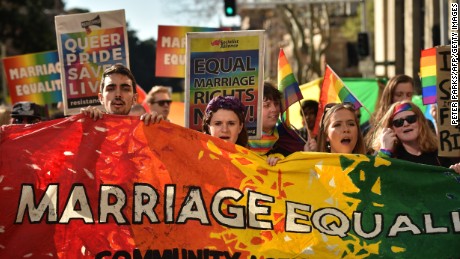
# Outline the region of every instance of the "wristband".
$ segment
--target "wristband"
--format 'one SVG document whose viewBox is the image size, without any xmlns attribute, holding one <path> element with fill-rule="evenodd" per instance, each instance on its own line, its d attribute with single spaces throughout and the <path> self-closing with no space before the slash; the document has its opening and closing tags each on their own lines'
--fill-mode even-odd
<svg viewBox="0 0 460 259">
<path fill-rule="evenodd" d="M 392 156 L 392 151 L 388 149 L 381 148 L 378 152 L 378 155 L 382 157 L 384 157 L 391 158 Z"/>
</svg>

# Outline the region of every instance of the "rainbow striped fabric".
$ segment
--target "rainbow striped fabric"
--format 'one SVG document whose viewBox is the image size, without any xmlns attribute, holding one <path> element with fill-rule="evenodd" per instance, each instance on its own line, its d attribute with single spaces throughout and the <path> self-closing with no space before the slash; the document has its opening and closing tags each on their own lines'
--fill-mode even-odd
<svg viewBox="0 0 460 259">
<path fill-rule="evenodd" d="M 278 140 L 279 138 L 279 134 L 277 128 L 276 126 L 272 134 L 270 134 L 263 132 L 262 135 L 261 139 L 252 139 L 248 141 L 248 149 L 249 149 L 255 152 L 259 155 L 264 155 L 272 149 L 274 145 Z"/>
<path fill-rule="evenodd" d="M 422 85 L 422 99 L 424 105 L 436 103 L 436 90 L 437 86 L 436 69 L 436 48 L 426 49 L 421 51 L 420 70 L 420 74 Z"/>
<path fill-rule="evenodd" d="M 314 135 L 318 134 L 319 127 L 319 123 L 323 114 L 326 104 L 331 103 L 343 103 L 347 102 L 353 104 L 355 109 L 358 109 L 363 106 L 361 102 L 353 95 L 349 89 L 331 68 L 326 64 L 326 70 L 324 76 L 323 82 L 321 88 L 319 102 L 319 107 L 314 130 Z"/>
<path fill-rule="evenodd" d="M 303 99 L 303 96 L 299 87 L 299 85 L 292 71 L 292 69 L 284 53 L 283 49 L 280 49 L 278 63 L 278 88 L 283 94 L 284 98 L 284 102 L 282 102 L 282 112 L 286 111 L 292 104 Z"/>
</svg>

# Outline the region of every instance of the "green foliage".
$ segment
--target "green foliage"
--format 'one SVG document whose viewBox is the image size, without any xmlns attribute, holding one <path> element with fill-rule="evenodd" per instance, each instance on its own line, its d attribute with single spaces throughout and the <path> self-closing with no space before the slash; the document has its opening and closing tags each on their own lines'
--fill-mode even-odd
<svg viewBox="0 0 460 259">
<path fill-rule="evenodd" d="M 0 34 L 1 43 L 6 44 L 17 53 L 29 53 L 53 50 L 56 50 L 56 43 L 54 21 L 54 16 L 58 14 L 56 5 L 63 6 L 62 1 L 46 0 L 2 0 L 0 7 Z"/>
<path fill-rule="evenodd" d="M 341 32 L 344 38 L 348 39 L 351 42 L 356 42 L 358 33 L 361 32 L 362 8 L 358 7 L 357 15 L 348 17 L 345 21 L 341 28 Z M 374 29 L 374 6 L 373 1 L 365 0 L 366 6 L 366 31 L 373 35 Z"/>
</svg>

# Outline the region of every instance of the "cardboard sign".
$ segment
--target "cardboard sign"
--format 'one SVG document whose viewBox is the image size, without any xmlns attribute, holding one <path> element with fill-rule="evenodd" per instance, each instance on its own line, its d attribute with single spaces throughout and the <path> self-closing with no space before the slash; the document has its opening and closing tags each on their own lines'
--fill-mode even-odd
<svg viewBox="0 0 460 259">
<path fill-rule="evenodd" d="M 262 131 L 261 115 L 263 95 L 263 78 L 264 38 L 263 31 L 236 31 L 234 32 L 215 32 L 187 33 L 187 50 L 186 77 L 185 81 L 186 87 L 186 123 L 186 127 L 201 130 L 205 109 L 209 101 L 216 96 L 234 96 L 240 99 L 246 108 L 246 119 L 245 124 L 250 139 L 256 139 L 260 138 Z"/>
<path fill-rule="evenodd" d="M 98 95 L 102 73 L 107 68 L 115 64 L 121 64 L 129 67 L 128 41 L 124 9 L 113 11 L 55 16 L 55 19 L 59 57 L 61 65 L 61 79 L 64 104 L 64 111 L 66 115 L 79 113 L 80 108 L 90 106 L 88 105 L 100 106 Z"/>
<path fill-rule="evenodd" d="M 158 28 L 158 34 L 157 38 L 155 76 L 158 77 L 162 77 L 185 78 L 185 66 L 186 58 L 185 54 L 186 50 L 186 33 L 191 32 L 201 32 L 224 31 L 228 30 L 224 28 L 191 27 L 185 26 L 168 26 L 160 25 Z"/>
<path fill-rule="evenodd" d="M 62 101 L 61 83 L 60 76 L 60 65 L 57 51 L 50 51 L 48 52 L 34 53 L 23 55 L 7 57 L 2 60 L 7 83 L 12 103 L 24 101 L 30 101 L 42 105 L 56 103 Z"/>
<path fill-rule="evenodd" d="M 460 157 L 460 125 L 452 125 L 451 120 L 451 103 L 456 102 L 451 100 L 451 46 L 438 46 L 436 49 L 436 74 L 437 96 L 437 102 L 438 106 L 437 111 L 437 120 L 438 136 L 439 140 L 438 145 L 438 152 L 439 156 L 452 157 Z"/>
</svg>

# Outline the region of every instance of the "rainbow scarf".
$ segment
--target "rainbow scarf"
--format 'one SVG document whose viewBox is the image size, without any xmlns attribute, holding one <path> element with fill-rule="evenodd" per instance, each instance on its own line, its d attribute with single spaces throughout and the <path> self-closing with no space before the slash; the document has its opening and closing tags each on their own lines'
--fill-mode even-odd
<svg viewBox="0 0 460 259">
<path fill-rule="evenodd" d="M 271 150 L 279 138 L 279 134 L 277 128 L 275 127 L 273 132 L 270 134 L 263 132 L 261 139 L 251 140 L 248 141 L 248 148 L 252 151 L 256 152 L 259 155 L 264 155 Z"/>
</svg>

